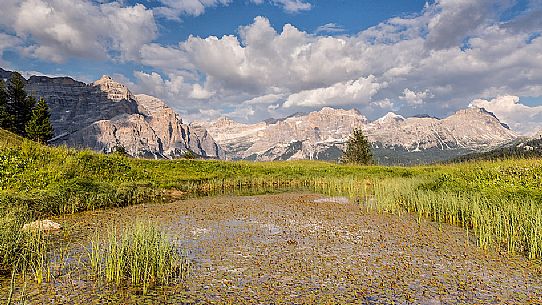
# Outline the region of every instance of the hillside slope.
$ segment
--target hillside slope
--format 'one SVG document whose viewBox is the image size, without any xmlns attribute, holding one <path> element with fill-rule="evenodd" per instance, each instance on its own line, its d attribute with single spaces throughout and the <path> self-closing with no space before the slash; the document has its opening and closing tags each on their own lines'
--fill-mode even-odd
<svg viewBox="0 0 542 305">
<path fill-rule="evenodd" d="M 491 150 L 483 152 L 472 153 L 452 159 L 452 162 L 458 162 L 478 160 L 492 160 L 514 158 L 518 159 L 527 158 L 542 158 L 542 137 L 538 137 L 536 138 L 521 138 Z"/>
<path fill-rule="evenodd" d="M 24 140 L 22 137 L 15 134 L 9 131 L 0 128 L 0 148 L 4 149 L 2 148 L 18 147 L 22 144 Z"/>
</svg>

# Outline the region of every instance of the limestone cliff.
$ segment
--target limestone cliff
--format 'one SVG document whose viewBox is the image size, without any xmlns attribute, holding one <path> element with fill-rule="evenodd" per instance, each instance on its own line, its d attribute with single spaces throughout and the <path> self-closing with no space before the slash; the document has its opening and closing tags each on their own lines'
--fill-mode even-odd
<svg viewBox="0 0 542 305">
<path fill-rule="evenodd" d="M 216 158 L 224 158 L 224 154 L 221 148 L 203 128 L 184 124 L 178 114 L 159 99 L 145 95 L 133 95 L 126 86 L 114 81 L 111 77 L 105 76 L 91 84 L 86 84 L 67 77 L 55 78 L 40 76 L 31 76 L 27 82 L 26 88 L 29 93 L 37 97 L 44 97 L 51 111 L 51 118 L 55 133 L 52 144 L 66 144 L 73 147 L 86 148 L 104 152 L 110 152 L 117 146 L 123 146 L 130 155 L 140 157 L 163 158 L 172 158 L 179 157 L 189 150 L 203 157 Z"/>
</svg>

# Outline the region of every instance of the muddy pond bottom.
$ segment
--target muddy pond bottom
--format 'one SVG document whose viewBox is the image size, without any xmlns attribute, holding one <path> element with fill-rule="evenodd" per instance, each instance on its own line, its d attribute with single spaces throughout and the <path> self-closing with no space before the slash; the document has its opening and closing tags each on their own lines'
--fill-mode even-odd
<svg viewBox="0 0 542 305">
<path fill-rule="evenodd" d="M 29 303 L 60 304 L 67 303 L 162 304 L 542 304 L 542 276 L 537 265 L 521 256 L 512 256 L 479 249 L 461 228 L 424 221 L 418 224 L 412 215 L 397 216 L 368 212 L 357 204 L 313 194 L 290 194 L 243 197 L 219 197 L 184 200 L 168 204 L 131 206 L 127 208 L 77 214 L 55 220 L 62 223 L 65 229 L 64 237 L 75 249 L 96 230 L 102 230 L 114 224 L 121 226 L 142 218 L 155 220 L 180 247 L 187 250 L 194 267 L 188 279 L 180 284 L 155 289 L 144 296 L 129 290 L 100 285 L 85 279 L 84 270 L 78 276 L 60 277 L 49 283 L 27 287 Z"/>
</svg>

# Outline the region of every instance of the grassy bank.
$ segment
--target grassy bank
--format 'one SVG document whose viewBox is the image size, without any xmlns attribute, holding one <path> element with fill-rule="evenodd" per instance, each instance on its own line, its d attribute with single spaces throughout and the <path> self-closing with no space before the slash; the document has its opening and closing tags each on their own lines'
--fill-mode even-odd
<svg viewBox="0 0 542 305">
<path fill-rule="evenodd" d="M 307 189 L 326 194 L 351 196 L 369 209 L 398 214 L 406 212 L 415 213 L 420 217 L 462 226 L 477 237 L 480 246 L 486 248 L 498 247 L 512 253 L 520 253 L 534 259 L 542 258 L 542 166 L 539 159 L 525 160 L 489 161 L 447 165 L 410 167 L 353 166 L 311 161 L 262 162 L 258 163 L 191 160 L 149 160 L 133 159 L 120 155 L 106 155 L 60 147 L 54 148 L 42 146 L 0 130 L 0 212 L 2 219 L 0 229 L 4 242 L 0 251 L 1 269 L 9 271 L 13 263 L 13 251 L 19 247 L 22 236 L 19 229 L 24 222 L 43 217 L 87 210 L 124 206 L 145 202 L 167 200 L 171 194 L 211 194 L 236 191 L 240 193 L 261 192 L 277 189 Z"/>
</svg>

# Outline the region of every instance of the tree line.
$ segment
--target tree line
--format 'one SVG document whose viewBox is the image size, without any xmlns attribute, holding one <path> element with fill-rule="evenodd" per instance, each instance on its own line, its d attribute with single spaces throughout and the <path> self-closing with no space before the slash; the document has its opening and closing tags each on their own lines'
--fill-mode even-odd
<svg viewBox="0 0 542 305">
<path fill-rule="evenodd" d="M 45 144 L 53 137 L 54 131 L 50 121 L 50 112 L 45 100 L 41 97 L 36 103 L 36 99 L 25 91 L 25 80 L 19 73 L 15 72 L 11 74 L 11 78 L 6 82 L 0 78 L 0 127 L 27 138 Z"/>
</svg>

